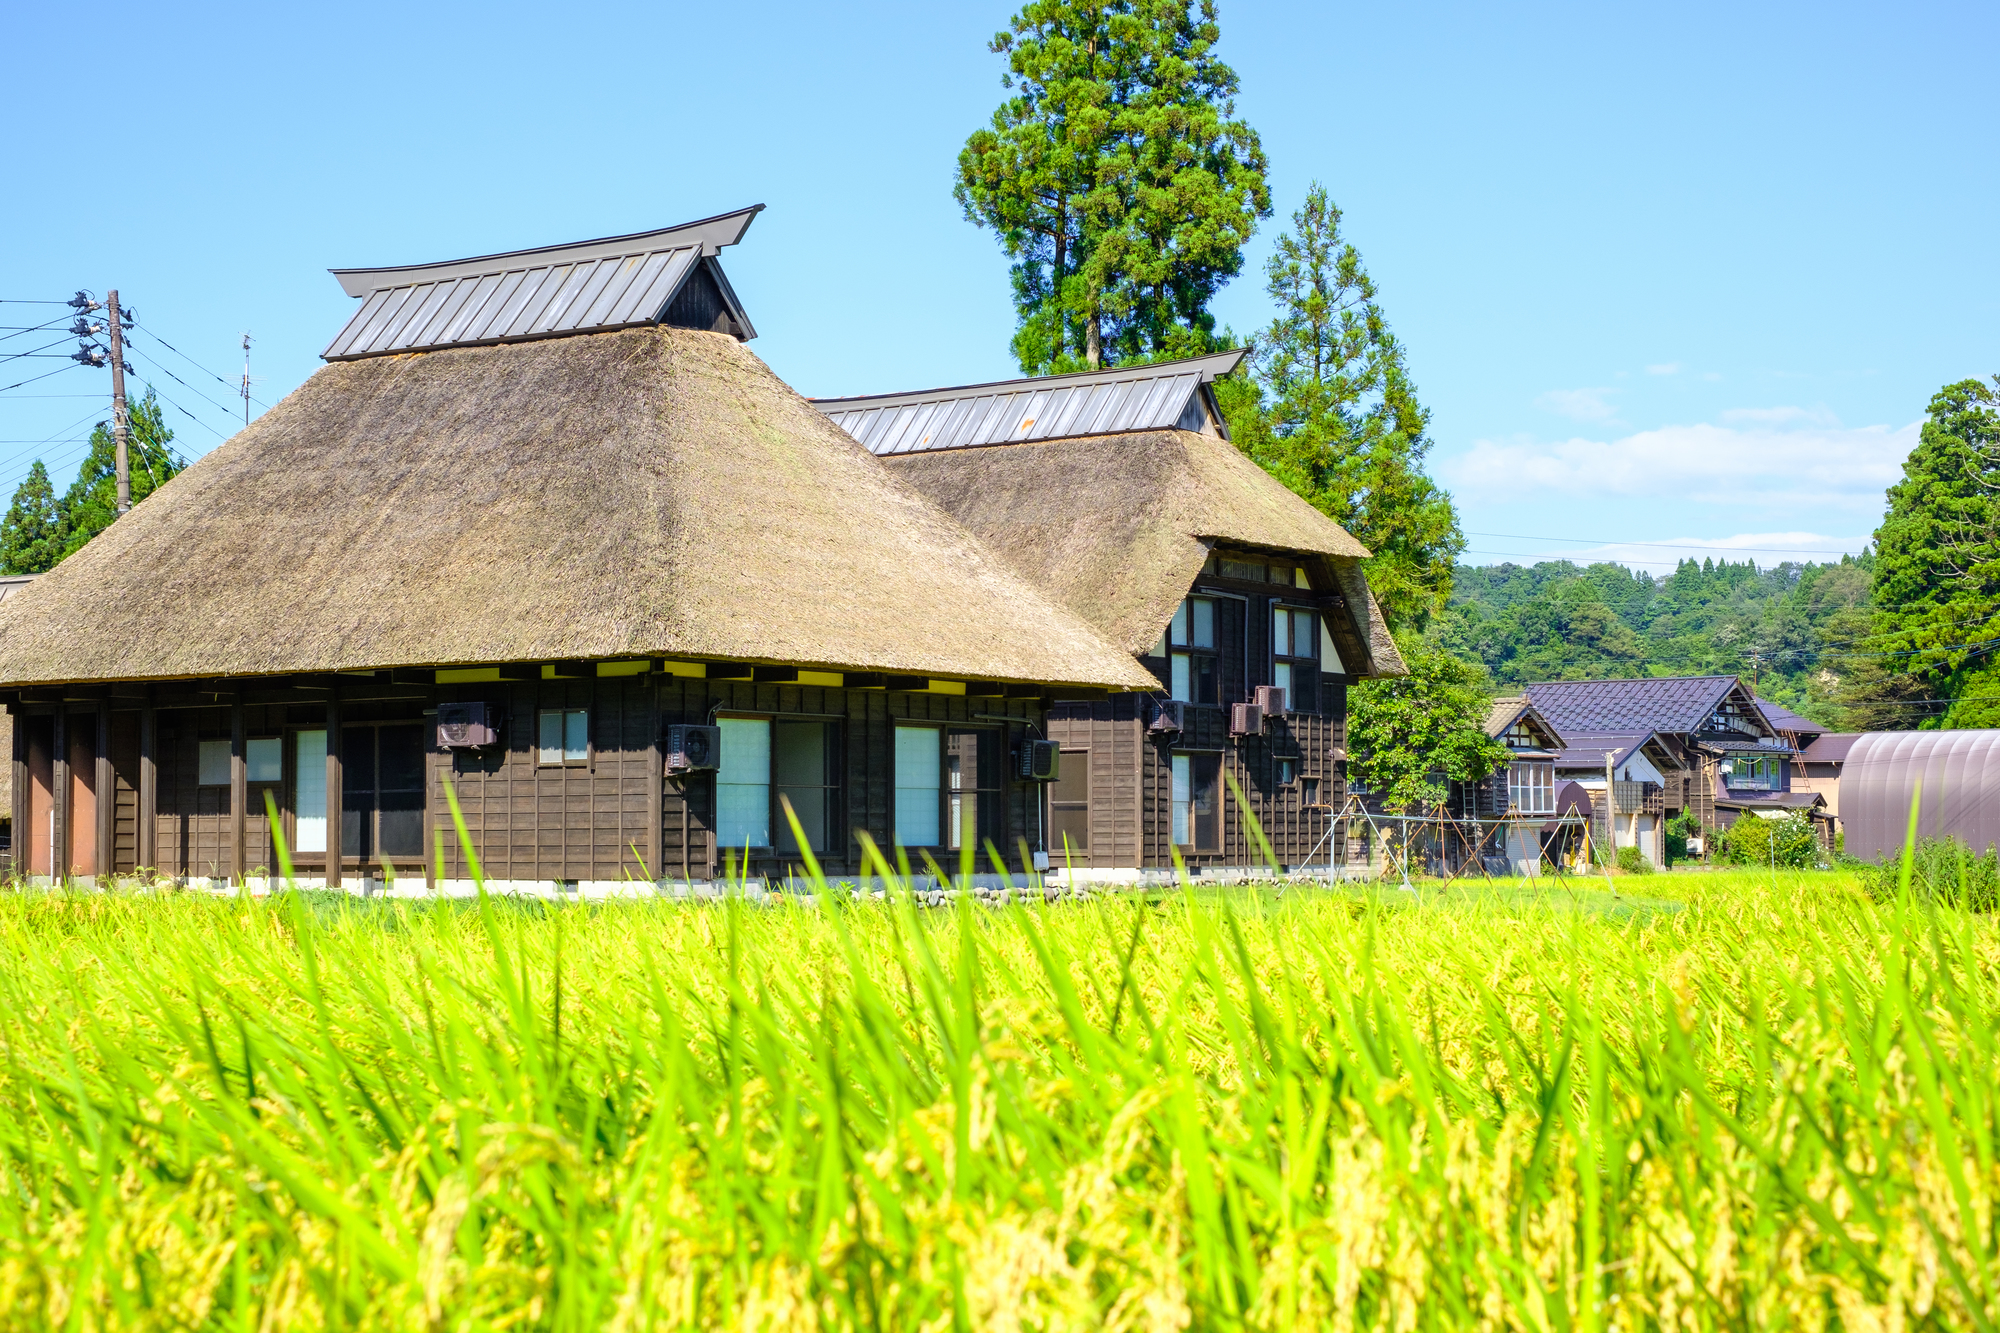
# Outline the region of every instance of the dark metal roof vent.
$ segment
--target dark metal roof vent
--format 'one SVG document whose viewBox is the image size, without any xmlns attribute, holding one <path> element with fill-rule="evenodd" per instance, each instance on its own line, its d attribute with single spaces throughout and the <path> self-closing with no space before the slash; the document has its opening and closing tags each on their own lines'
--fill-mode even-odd
<svg viewBox="0 0 2000 1333">
<path fill-rule="evenodd" d="M 721 248 L 738 243 L 763 204 L 701 221 L 644 233 L 417 266 L 331 270 L 350 296 L 364 298 L 359 309 L 321 355 L 330 361 L 442 348 L 486 345 L 663 323 L 725 332 L 745 341 L 757 335 L 716 259 Z"/>
</svg>

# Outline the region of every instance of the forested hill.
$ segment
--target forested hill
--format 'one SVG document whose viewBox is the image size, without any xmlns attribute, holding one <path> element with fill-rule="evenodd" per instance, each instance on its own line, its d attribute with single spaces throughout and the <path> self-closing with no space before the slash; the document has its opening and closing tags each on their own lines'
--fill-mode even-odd
<svg viewBox="0 0 2000 1333">
<path fill-rule="evenodd" d="M 1683 561 L 1672 574 L 1658 577 L 1609 563 L 1582 566 L 1566 561 L 1456 568 L 1450 606 L 1432 629 L 1445 648 L 1484 663 L 1502 687 L 1536 680 L 1725 673 L 1759 677 L 1759 694 L 1832 726 L 1839 720 L 1835 700 L 1850 653 L 1869 636 L 1871 553 L 1827 564 L 1784 563 L 1760 570 L 1754 562 Z"/>
</svg>

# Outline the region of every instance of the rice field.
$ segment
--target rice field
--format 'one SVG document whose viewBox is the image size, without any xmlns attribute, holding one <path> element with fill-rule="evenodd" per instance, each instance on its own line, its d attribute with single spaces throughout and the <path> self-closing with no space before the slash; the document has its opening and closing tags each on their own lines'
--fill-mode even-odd
<svg viewBox="0 0 2000 1333">
<path fill-rule="evenodd" d="M 1303 1329 L 1982 1328 L 1997 1320 L 1995 930 L 1992 918 L 1866 899 L 1849 876 L 1783 872 L 1650 877 L 1576 886 L 1458 885 L 1449 892 L 1274 890 L 923 910 L 904 898 L 795 904 L 375 902 L 292 894 L 259 901 L 185 894 L 0 893 L 0 1327 L 93 1329 Z"/>
</svg>

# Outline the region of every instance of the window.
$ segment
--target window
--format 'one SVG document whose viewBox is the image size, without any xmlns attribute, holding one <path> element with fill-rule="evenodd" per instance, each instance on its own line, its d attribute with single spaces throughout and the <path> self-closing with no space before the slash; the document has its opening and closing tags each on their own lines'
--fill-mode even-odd
<svg viewBox="0 0 2000 1333">
<path fill-rule="evenodd" d="M 940 728 L 899 726 L 895 730 L 895 776 L 894 841 L 901 846 L 937 846 L 940 841 L 942 754 Z"/>
<path fill-rule="evenodd" d="M 716 781 L 717 840 L 724 851 L 771 846 L 771 723 L 766 719 L 720 718 L 721 752 Z"/>
<path fill-rule="evenodd" d="M 1006 842 L 1002 806 L 1005 742 L 1004 733 L 982 730 L 954 731 L 948 734 L 946 759 L 947 793 L 945 846 L 955 850 L 969 847 L 978 850 L 990 838 L 998 847 Z"/>
<path fill-rule="evenodd" d="M 300 853 L 323 853 L 327 850 L 326 787 L 327 731 L 322 729 L 293 732 L 295 763 L 293 850 Z"/>
<path fill-rule="evenodd" d="M 200 740 L 198 751 L 198 784 L 204 786 L 227 786 L 231 784 L 231 741 L 225 740 Z"/>
<path fill-rule="evenodd" d="M 246 770 L 248 783 L 277 783 L 283 781 L 283 743 L 280 737 L 252 738 L 246 741 Z"/>
<path fill-rule="evenodd" d="M 1169 625 L 1166 638 L 1169 650 L 1169 696 L 1178 701 L 1208 704 L 1218 704 L 1216 652 L 1216 600 L 1205 597 L 1192 597 L 1183 600 Z"/>
<path fill-rule="evenodd" d="M 1273 603 L 1272 619 L 1273 683 L 1286 690 L 1286 706 L 1289 711 L 1313 711 L 1316 707 L 1317 684 L 1320 652 L 1314 612 L 1286 607 Z"/>
<path fill-rule="evenodd" d="M 1510 811 L 1525 814 L 1553 814 L 1555 809 L 1553 791 L 1553 762 L 1515 761 L 1508 766 L 1508 798 Z"/>
<path fill-rule="evenodd" d="M 342 855 L 364 859 L 424 856 L 424 780 L 425 728 L 420 724 L 343 726 L 342 730 L 343 786 L 341 845 Z"/>
<path fill-rule="evenodd" d="M 1090 752 L 1086 750 L 1064 750 L 1061 754 L 1058 779 L 1050 786 L 1050 820 L 1048 844 L 1052 856 L 1060 858 L 1066 849 L 1077 852 L 1087 851 L 1089 844 L 1089 810 Z"/>
<path fill-rule="evenodd" d="M 542 766 L 586 766 L 589 760 L 589 726 L 587 709 L 544 709 L 538 713 L 538 740 L 537 763 Z"/>
<path fill-rule="evenodd" d="M 1543 748 L 1542 739 L 1537 735 L 1524 717 L 1507 728 L 1500 738 L 1503 744 L 1513 750 L 1530 750 Z"/>
<path fill-rule="evenodd" d="M 1177 755 L 1172 756 L 1172 817 L 1174 842 L 1179 845 L 1197 850 L 1211 850 L 1220 846 L 1217 791 L 1220 757 L 1216 755 Z"/>
<path fill-rule="evenodd" d="M 1289 786 L 1297 779 L 1297 760 L 1289 758 L 1277 760 L 1276 767 L 1276 775 L 1278 784 L 1282 786 Z"/>
<path fill-rule="evenodd" d="M 789 800 L 811 851 L 825 852 L 836 836 L 838 768 L 838 740 L 834 722 L 779 720 L 774 723 L 772 765 L 775 795 Z M 799 851 L 790 823 L 784 819 L 782 806 L 777 806 L 772 815 L 780 852 Z"/>
<path fill-rule="evenodd" d="M 1735 788 L 1763 790 L 1782 790 L 1784 786 L 1785 760 L 1774 756 L 1743 756 L 1735 757 L 1732 773 L 1726 775 L 1726 785 Z"/>
</svg>

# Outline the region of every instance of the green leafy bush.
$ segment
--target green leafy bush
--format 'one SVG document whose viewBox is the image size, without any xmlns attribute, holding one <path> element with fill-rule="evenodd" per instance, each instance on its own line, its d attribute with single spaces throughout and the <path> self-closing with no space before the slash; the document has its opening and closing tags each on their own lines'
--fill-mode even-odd
<svg viewBox="0 0 2000 1333">
<path fill-rule="evenodd" d="M 1806 868 L 1820 864 L 1824 860 L 1809 814 L 1792 812 L 1777 819 L 1745 814 L 1716 836 L 1719 859 L 1736 865 Z"/>
<path fill-rule="evenodd" d="M 1915 897 L 1978 912 L 1990 912 L 2000 905 L 2000 853 L 1990 846 L 1984 854 L 1976 854 L 1952 837 L 1920 838 L 1912 858 L 1911 890 Z M 1862 870 L 1868 895 L 1878 901 L 1892 900 L 1899 891 L 1901 857 Z"/>
<path fill-rule="evenodd" d="M 1689 858 L 1689 843 L 1691 838 L 1700 836 L 1702 828 L 1698 815 L 1692 809 L 1682 809 L 1665 826 L 1666 863 L 1670 865 Z"/>
<path fill-rule="evenodd" d="M 1635 846 L 1622 846 L 1617 849 L 1616 858 L 1617 867 L 1623 872 L 1634 874 L 1650 874 L 1654 868 L 1644 855 L 1641 849 Z"/>
</svg>

